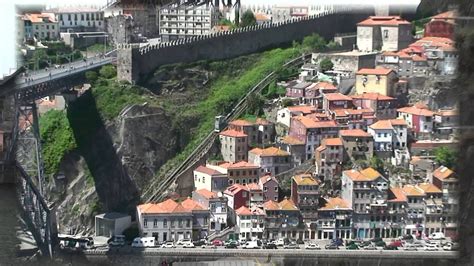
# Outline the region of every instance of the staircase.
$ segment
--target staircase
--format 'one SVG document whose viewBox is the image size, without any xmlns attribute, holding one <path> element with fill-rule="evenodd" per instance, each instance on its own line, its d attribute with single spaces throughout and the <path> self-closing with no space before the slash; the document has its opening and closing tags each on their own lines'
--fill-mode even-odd
<svg viewBox="0 0 474 266">
<path fill-rule="evenodd" d="M 216 239 L 219 239 L 224 240 L 228 238 L 226 237 L 230 234 L 235 232 L 235 226 L 233 227 L 228 227 L 225 229 L 217 233 L 218 232 L 215 232 L 212 234 L 208 236 L 208 241 L 211 242 Z"/>
</svg>

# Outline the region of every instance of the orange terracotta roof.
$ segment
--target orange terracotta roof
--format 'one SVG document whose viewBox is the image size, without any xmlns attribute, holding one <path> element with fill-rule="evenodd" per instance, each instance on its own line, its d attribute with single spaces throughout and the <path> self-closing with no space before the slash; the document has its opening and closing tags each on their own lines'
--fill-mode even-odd
<svg viewBox="0 0 474 266">
<path fill-rule="evenodd" d="M 424 196 L 425 194 L 422 190 L 417 187 L 413 185 L 406 185 L 401 188 L 406 196 Z"/>
<path fill-rule="evenodd" d="M 309 114 L 315 112 L 316 112 L 316 107 L 312 106 L 291 106 L 286 108 L 291 112 L 300 112 L 304 114 Z"/>
<path fill-rule="evenodd" d="M 218 134 L 220 135 L 230 137 L 239 138 L 248 137 L 246 136 L 248 135 L 243 132 L 235 130 L 229 129 L 224 131 L 223 131 Z"/>
<path fill-rule="evenodd" d="M 250 122 L 246 120 L 240 119 L 232 121 L 228 124 L 232 125 L 237 126 L 253 126 L 253 123 Z"/>
<path fill-rule="evenodd" d="M 397 109 L 398 112 L 406 113 L 414 115 L 425 116 L 432 116 L 435 114 L 432 111 L 424 108 L 420 108 L 415 106 L 411 106 L 409 107 L 405 107 Z"/>
<path fill-rule="evenodd" d="M 266 210 L 279 211 L 296 211 L 300 210 L 298 208 L 291 199 L 285 199 L 278 203 L 272 200 L 270 200 L 266 202 L 263 204 L 263 208 Z"/>
<path fill-rule="evenodd" d="M 395 98 L 389 96 L 383 95 L 379 93 L 364 93 L 362 94 L 361 94 L 350 96 L 354 99 L 359 99 L 376 100 L 395 100 Z"/>
<path fill-rule="evenodd" d="M 391 119 L 389 120 L 380 120 L 369 126 L 370 128 L 375 129 L 383 130 L 384 129 L 394 129 L 393 126 L 407 126 L 407 124 L 405 120 L 401 119 Z"/>
<path fill-rule="evenodd" d="M 317 82 L 316 85 L 316 87 L 324 90 L 337 90 L 337 87 L 331 83 L 327 82 Z"/>
<path fill-rule="evenodd" d="M 200 166 L 193 171 L 195 171 L 201 173 L 203 173 L 209 175 L 222 175 L 224 174 L 216 170 L 203 166 Z"/>
<path fill-rule="evenodd" d="M 307 116 L 298 116 L 296 117 L 290 118 L 300 122 L 306 128 L 317 128 L 317 124 L 318 120 L 316 118 L 312 118 Z"/>
<path fill-rule="evenodd" d="M 394 71 L 393 70 L 388 68 L 374 68 L 376 69 L 368 68 L 363 68 L 356 72 L 357 75 L 387 75 Z"/>
<path fill-rule="evenodd" d="M 255 124 L 260 125 L 270 125 L 273 124 L 269 121 L 263 118 L 257 118 Z"/>
<path fill-rule="evenodd" d="M 366 132 L 361 129 L 350 129 L 348 130 L 341 130 L 339 131 L 339 135 L 342 137 L 372 137 L 372 135 Z"/>
<path fill-rule="evenodd" d="M 382 176 L 379 172 L 374 169 L 369 167 L 361 171 L 355 170 L 356 169 L 348 170 L 344 171 L 343 173 L 347 176 L 354 181 L 373 181 Z"/>
<path fill-rule="evenodd" d="M 248 189 L 247 187 L 240 184 L 234 184 L 230 186 L 224 191 L 224 194 L 231 195 L 235 195 L 241 191 L 244 190 L 244 191 L 248 191 Z"/>
<path fill-rule="evenodd" d="M 263 205 L 263 208 L 266 210 L 278 210 L 280 209 L 280 205 L 279 207 L 278 202 L 271 200 L 266 201 Z"/>
<path fill-rule="evenodd" d="M 249 191 L 250 190 L 255 190 L 253 191 L 257 190 L 261 190 L 260 186 L 256 183 L 250 183 L 246 185 Z"/>
<path fill-rule="evenodd" d="M 364 115 L 362 114 L 369 115 L 373 115 L 374 113 L 375 112 L 371 109 L 338 109 L 331 111 L 333 113 L 337 116 L 335 117 L 346 117 L 352 115 Z"/>
<path fill-rule="evenodd" d="M 249 208 L 246 207 L 246 206 L 242 206 L 235 211 L 238 216 L 248 216 L 252 215 L 252 213 Z"/>
<path fill-rule="evenodd" d="M 421 190 L 425 192 L 425 194 L 434 193 L 442 193 L 442 191 L 431 183 L 422 183 L 418 184 L 418 186 Z"/>
<path fill-rule="evenodd" d="M 255 148 L 250 151 L 249 152 L 253 153 L 262 157 L 277 156 L 287 156 L 291 155 L 287 152 L 278 148 L 274 147 L 270 147 L 265 149 Z"/>
<path fill-rule="evenodd" d="M 210 191 L 207 189 L 203 188 L 203 189 L 196 190 L 195 192 L 199 194 L 208 199 L 217 198 L 218 198 L 218 194 L 216 192 Z"/>
<path fill-rule="evenodd" d="M 411 23 L 403 19 L 399 16 L 370 16 L 369 18 L 357 24 L 359 26 L 390 26 L 407 25 Z"/>
<path fill-rule="evenodd" d="M 436 169 L 433 173 L 433 176 L 441 180 L 443 180 L 447 179 L 451 177 L 455 178 L 454 173 L 452 170 L 444 166 L 440 166 L 440 167 Z"/>
<path fill-rule="evenodd" d="M 233 163 L 231 162 L 225 162 L 218 165 L 221 167 L 227 169 L 248 169 L 261 168 L 257 165 L 253 164 L 246 161 L 241 161 Z"/>
<path fill-rule="evenodd" d="M 322 144 L 326 146 L 343 146 L 343 142 L 342 141 L 340 138 L 326 138 L 322 140 Z"/>
<path fill-rule="evenodd" d="M 331 198 L 325 199 L 325 205 L 318 210 L 336 210 L 345 209 L 349 210 L 351 209 L 349 206 L 348 202 L 343 199 L 339 197 L 334 197 L 336 198 Z"/>
<path fill-rule="evenodd" d="M 263 184 L 264 184 L 272 180 L 276 182 L 278 185 L 278 182 L 274 176 L 269 175 L 265 175 L 265 176 L 260 177 L 260 183 Z"/>
<path fill-rule="evenodd" d="M 256 21 L 267 21 L 271 20 L 266 14 L 258 13 L 255 14 Z"/>
<path fill-rule="evenodd" d="M 423 57 L 421 56 L 415 55 L 412 57 L 413 61 L 427 61 L 427 58 L 423 56 Z"/>
<path fill-rule="evenodd" d="M 56 23 L 57 21 L 54 14 L 52 13 L 42 13 L 40 14 L 26 14 L 23 16 L 23 20 L 28 20 L 32 22 L 33 23 L 43 23 L 43 19 L 47 19 L 49 20 L 45 22 L 48 23 Z"/>
<path fill-rule="evenodd" d="M 328 94 L 324 94 L 324 98 L 325 98 L 330 101 L 351 101 L 352 99 L 352 98 L 343 94 L 339 93 L 326 93 Z"/>
<path fill-rule="evenodd" d="M 319 179 L 313 178 L 311 174 L 299 174 L 301 175 L 296 175 L 292 177 L 292 180 L 298 185 L 319 185 L 320 183 Z"/>
<path fill-rule="evenodd" d="M 290 145 L 304 145 L 305 143 L 305 142 L 298 139 L 289 135 L 286 136 L 281 139 L 281 141 L 282 143 Z"/>
<path fill-rule="evenodd" d="M 404 192 L 401 187 L 393 187 L 389 189 L 389 197 L 388 201 L 391 202 L 406 202 L 407 200 L 407 198 Z"/>
<path fill-rule="evenodd" d="M 153 203 L 148 203 L 137 206 L 141 213 L 154 214 L 182 213 L 188 213 L 193 211 L 206 210 L 203 206 L 197 202 L 189 198 L 184 201 L 180 203 L 178 203 L 171 199 L 155 204 Z"/>
</svg>

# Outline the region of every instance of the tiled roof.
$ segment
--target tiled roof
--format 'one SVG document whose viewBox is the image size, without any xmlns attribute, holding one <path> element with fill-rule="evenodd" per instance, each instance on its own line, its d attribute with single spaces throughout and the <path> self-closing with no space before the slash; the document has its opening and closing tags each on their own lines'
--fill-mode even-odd
<svg viewBox="0 0 474 266">
<path fill-rule="evenodd" d="M 356 169 L 348 170 L 344 171 L 343 173 L 347 176 L 354 181 L 373 181 L 377 179 L 378 177 L 382 177 L 380 173 L 374 169 L 369 167 L 361 171 L 355 170 Z"/>
<path fill-rule="evenodd" d="M 298 139 L 289 135 L 286 136 L 281 139 L 281 141 L 282 143 L 290 145 L 304 145 L 305 143 L 305 142 Z"/>
<path fill-rule="evenodd" d="M 252 213 L 249 208 L 246 207 L 246 206 L 242 206 L 235 211 L 237 215 L 242 216 L 247 216 L 252 215 Z"/>
<path fill-rule="evenodd" d="M 260 183 L 263 184 L 264 184 L 272 180 L 276 182 L 278 185 L 278 182 L 275 177 L 274 177 L 270 175 L 267 175 L 260 177 Z"/>
<path fill-rule="evenodd" d="M 412 56 L 413 61 L 427 61 L 427 58 L 423 56 L 414 55 L 413 58 Z"/>
<path fill-rule="evenodd" d="M 383 95 L 379 93 L 365 93 L 361 94 L 350 96 L 354 99 L 359 99 L 376 100 L 380 100 L 378 101 L 385 100 L 395 100 L 395 98 L 389 96 Z"/>
<path fill-rule="evenodd" d="M 442 191 L 437 187 L 431 183 L 421 183 L 417 185 L 421 190 L 425 192 L 425 194 L 434 193 L 442 193 Z"/>
<path fill-rule="evenodd" d="M 322 210 L 336 210 L 345 209 L 349 210 L 351 209 L 349 206 L 348 202 L 343 199 L 339 197 L 333 197 L 335 198 L 331 198 L 325 199 L 325 202 L 324 206 L 319 209 Z"/>
<path fill-rule="evenodd" d="M 337 117 L 346 117 L 352 115 L 373 115 L 374 113 L 375 112 L 371 109 L 337 109 L 332 111 L 335 115 Z"/>
<path fill-rule="evenodd" d="M 257 118 L 255 124 L 260 125 L 270 125 L 273 124 L 269 121 L 263 118 Z"/>
<path fill-rule="evenodd" d="M 228 124 L 236 126 L 251 126 L 254 124 L 246 120 L 240 119 L 237 120 L 232 121 Z"/>
<path fill-rule="evenodd" d="M 218 196 L 216 192 L 210 191 L 207 189 L 203 188 L 203 189 L 196 190 L 195 192 L 199 194 L 208 199 L 217 198 Z"/>
<path fill-rule="evenodd" d="M 321 152 L 327 149 L 328 148 L 324 145 L 320 145 L 318 148 L 317 147 L 315 151 L 320 152 Z"/>
<path fill-rule="evenodd" d="M 391 202 L 406 202 L 407 200 L 407 198 L 404 192 L 401 187 L 393 187 L 389 189 L 388 194 L 389 196 L 388 201 Z"/>
<path fill-rule="evenodd" d="M 432 116 L 435 114 L 431 110 L 414 106 L 409 106 L 411 107 L 405 107 L 397 109 L 398 112 L 406 113 L 414 115 L 425 116 Z"/>
<path fill-rule="evenodd" d="M 248 137 L 246 136 L 248 135 L 243 132 L 230 129 L 223 131 L 218 134 L 221 135 L 231 137 Z"/>
<path fill-rule="evenodd" d="M 255 190 L 253 191 L 257 190 L 261 190 L 260 186 L 256 183 L 250 183 L 246 185 L 249 191 L 250 190 Z"/>
<path fill-rule="evenodd" d="M 316 83 L 316 88 L 326 90 L 337 90 L 336 86 L 331 83 L 327 82 L 320 82 Z"/>
<path fill-rule="evenodd" d="M 452 170 L 444 166 L 440 166 L 440 167 L 436 169 L 433 173 L 433 176 L 441 180 L 444 180 L 450 177 L 455 177 L 453 176 L 454 172 Z"/>
<path fill-rule="evenodd" d="M 370 16 L 369 18 L 357 24 L 359 26 L 396 26 L 404 24 L 407 25 L 411 23 L 403 19 L 399 16 Z"/>
<path fill-rule="evenodd" d="M 271 20 L 266 14 L 258 13 L 255 14 L 256 21 L 266 21 Z"/>
<path fill-rule="evenodd" d="M 229 162 L 225 162 L 218 165 L 221 167 L 227 169 L 246 169 L 253 168 L 251 169 L 258 168 L 259 168 L 259 166 L 248 162 L 246 161 L 240 161 L 235 163 Z"/>
<path fill-rule="evenodd" d="M 203 166 L 199 166 L 199 167 L 194 170 L 194 171 L 202 173 L 209 175 L 222 175 L 225 173 L 222 173 L 216 170 Z"/>
<path fill-rule="evenodd" d="M 360 75 L 387 75 L 394 71 L 393 70 L 388 68 L 377 68 L 373 69 L 369 68 L 362 68 L 355 74 Z"/>
<path fill-rule="evenodd" d="M 383 130 L 381 129 L 393 129 L 393 126 L 407 126 L 407 124 L 405 120 L 401 119 L 391 119 L 389 120 L 380 120 L 369 126 L 370 128 L 378 130 L 377 129 Z"/>
<path fill-rule="evenodd" d="M 457 109 L 452 109 L 450 110 L 440 110 L 435 113 L 437 115 L 445 117 L 450 116 L 459 116 L 459 113 Z"/>
<path fill-rule="evenodd" d="M 366 132 L 361 129 L 350 129 L 346 130 L 340 130 L 339 133 L 341 137 L 371 137 L 373 136 Z"/>
<path fill-rule="evenodd" d="M 231 195 L 235 195 L 241 191 L 244 190 L 244 191 L 248 191 L 248 189 L 247 187 L 240 184 L 234 184 L 230 186 L 224 191 L 224 194 Z"/>
<path fill-rule="evenodd" d="M 292 177 L 292 178 L 297 185 L 319 185 L 320 183 L 319 179 L 313 178 L 311 174 L 299 174 L 301 175 L 296 175 Z"/>
<path fill-rule="evenodd" d="M 322 144 L 326 146 L 342 146 L 343 144 L 342 140 L 339 138 L 326 138 L 322 140 Z"/>
<path fill-rule="evenodd" d="M 305 128 L 325 128 L 336 127 L 338 126 L 335 121 L 331 120 L 327 121 L 317 121 L 317 118 L 312 118 L 305 116 L 297 116 L 299 117 L 294 117 L 291 119 L 295 119 L 301 122 Z"/>
<path fill-rule="evenodd" d="M 249 152 L 253 153 L 262 157 L 271 156 L 287 156 L 291 155 L 287 152 L 278 148 L 274 147 L 271 147 L 263 149 L 257 148 L 255 148 L 250 151 Z"/>
<path fill-rule="evenodd" d="M 279 210 L 288 211 L 296 211 L 300 210 L 298 208 L 291 199 L 285 199 L 278 203 L 272 200 L 270 200 L 266 202 L 263 204 L 263 208 L 266 210 L 281 211 Z"/>
<path fill-rule="evenodd" d="M 339 93 L 326 93 L 328 94 L 324 94 L 324 96 L 327 100 L 332 101 L 352 101 L 352 98 L 343 94 Z"/>
<path fill-rule="evenodd" d="M 315 112 L 316 112 L 316 107 L 312 106 L 291 106 L 286 108 L 291 112 L 300 112 L 304 114 L 309 114 Z"/>
<path fill-rule="evenodd" d="M 54 8 L 49 10 L 47 10 L 53 13 L 87 13 L 100 12 L 100 9 L 95 7 L 89 6 L 66 6 L 62 7 Z"/>
<path fill-rule="evenodd" d="M 31 21 L 33 23 L 43 23 L 44 18 L 48 19 L 49 20 L 45 22 L 48 23 L 56 23 L 57 21 L 53 13 L 29 14 L 30 13 L 26 14 L 25 14 L 22 19 Z"/>
<path fill-rule="evenodd" d="M 189 198 L 184 201 L 180 203 L 178 203 L 171 199 L 155 204 L 153 203 L 148 203 L 137 206 L 141 213 L 154 214 L 183 213 L 187 213 L 200 210 L 205 210 L 205 208 L 197 202 Z"/>
<path fill-rule="evenodd" d="M 406 196 L 423 196 L 426 194 L 421 189 L 413 185 L 406 185 L 401 188 Z"/>
<path fill-rule="evenodd" d="M 427 47 L 431 47 L 440 49 L 448 51 L 454 51 L 455 49 L 454 45 L 454 41 L 448 38 L 440 37 L 424 37 L 409 45 L 411 47 L 420 47 L 424 48 Z"/>
</svg>

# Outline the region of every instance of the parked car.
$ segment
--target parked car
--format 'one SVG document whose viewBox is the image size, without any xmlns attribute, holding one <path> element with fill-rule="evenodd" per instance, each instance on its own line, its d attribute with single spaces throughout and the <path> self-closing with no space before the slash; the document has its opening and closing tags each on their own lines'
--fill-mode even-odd
<svg viewBox="0 0 474 266">
<path fill-rule="evenodd" d="M 398 247 L 394 245 L 390 244 L 386 246 L 385 245 L 384 250 L 398 250 Z"/>
<path fill-rule="evenodd" d="M 366 250 L 376 250 L 377 248 L 374 244 L 371 244 L 363 246 L 363 249 Z"/>
<path fill-rule="evenodd" d="M 173 242 L 169 241 L 170 242 L 167 242 L 161 245 L 163 246 L 160 247 L 165 248 L 176 248 L 176 247 Z"/>
<path fill-rule="evenodd" d="M 275 241 L 271 242 L 268 242 L 265 244 L 263 246 L 264 249 L 277 249 L 277 246 Z"/>
<path fill-rule="evenodd" d="M 284 249 L 300 249 L 299 245 L 295 242 L 291 242 L 283 246 Z"/>
<path fill-rule="evenodd" d="M 436 233 L 432 233 L 429 237 L 430 240 L 441 240 L 445 239 L 445 237 L 444 233 L 440 232 L 434 232 Z"/>
<path fill-rule="evenodd" d="M 410 244 L 408 244 L 404 246 L 403 249 L 407 251 L 417 251 L 418 249 L 416 245 Z"/>
<path fill-rule="evenodd" d="M 238 242 L 236 241 L 230 241 L 226 243 L 225 246 L 226 249 L 234 249 L 238 248 Z"/>
<path fill-rule="evenodd" d="M 191 242 L 186 242 L 181 246 L 184 248 L 195 248 L 195 245 Z"/>
<path fill-rule="evenodd" d="M 298 239 L 297 238 L 296 243 L 300 245 L 304 245 L 305 243 L 302 239 Z"/>
<path fill-rule="evenodd" d="M 155 238 L 153 237 L 136 237 L 133 241 L 131 245 L 132 247 L 137 248 L 154 247 L 155 245 Z"/>
<path fill-rule="evenodd" d="M 396 241 L 392 241 L 389 245 L 397 247 L 402 247 L 403 245 L 402 241 L 400 240 L 394 240 Z"/>
<path fill-rule="evenodd" d="M 374 244 L 370 241 L 364 241 L 360 243 L 359 246 L 360 247 L 364 247 L 373 245 Z"/>
<path fill-rule="evenodd" d="M 288 244 L 289 242 L 290 241 L 286 238 L 280 238 L 276 241 L 276 245 L 279 246 L 283 246 Z"/>
<path fill-rule="evenodd" d="M 109 245 L 109 246 L 113 247 L 124 246 L 125 244 L 125 236 L 123 235 L 114 235 L 107 241 Z"/>
<path fill-rule="evenodd" d="M 245 239 L 240 239 L 239 242 L 240 245 L 242 245 L 246 243 L 248 241 Z"/>
<path fill-rule="evenodd" d="M 243 249 L 260 249 L 261 245 L 261 241 L 259 240 L 252 240 L 247 242 L 243 245 L 242 246 Z"/>
<path fill-rule="evenodd" d="M 438 251 L 439 249 L 438 245 L 436 244 L 427 244 L 424 246 L 424 250 L 427 251 Z"/>
<path fill-rule="evenodd" d="M 191 239 L 181 239 L 177 241 L 176 245 L 184 245 L 186 243 L 190 243 L 192 242 Z"/>
<path fill-rule="evenodd" d="M 219 239 L 216 239 L 212 241 L 212 245 L 217 247 L 218 246 L 223 246 L 224 244 L 224 242 L 223 241 Z"/>
<path fill-rule="evenodd" d="M 192 242 L 195 247 L 202 246 L 203 246 L 203 247 L 207 245 L 207 240 L 203 239 L 199 239 L 201 240 L 197 240 Z"/>
<path fill-rule="evenodd" d="M 305 245 L 305 249 L 312 250 L 320 250 L 321 248 L 318 244 L 314 243 L 307 243 L 309 244 Z"/>
<path fill-rule="evenodd" d="M 337 239 L 332 239 L 331 242 L 331 244 L 334 244 L 338 246 L 342 246 L 344 245 L 344 241 L 340 238 L 335 238 Z"/>
<path fill-rule="evenodd" d="M 449 242 L 444 245 L 443 246 L 443 250 L 448 251 L 454 251 L 459 249 L 459 244 L 455 242 Z"/>
<path fill-rule="evenodd" d="M 339 249 L 339 246 L 333 243 L 327 245 L 326 244 L 325 249 Z"/>
<path fill-rule="evenodd" d="M 370 239 L 370 241 L 375 243 L 378 242 L 383 241 L 383 239 L 379 237 L 374 237 L 376 238 Z"/>
<path fill-rule="evenodd" d="M 360 248 L 354 243 L 351 244 L 347 246 L 346 247 L 347 250 L 357 250 Z"/>
</svg>

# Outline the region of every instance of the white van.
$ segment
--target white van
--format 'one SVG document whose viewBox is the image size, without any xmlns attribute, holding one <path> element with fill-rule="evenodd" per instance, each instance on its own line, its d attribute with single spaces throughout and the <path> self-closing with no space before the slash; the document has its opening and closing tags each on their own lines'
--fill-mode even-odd
<svg viewBox="0 0 474 266">
<path fill-rule="evenodd" d="M 150 247 L 154 247 L 155 245 L 155 238 L 153 237 L 141 237 L 143 238 L 138 237 L 134 239 L 131 246 L 134 247 L 139 248 Z"/>
<path fill-rule="evenodd" d="M 242 247 L 244 249 L 260 249 L 261 244 L 260 240 L 251 240 L 253 241 L 249 241 L 245 243 Z"/>
<path fill-rule="evenodd" d="M 434 232 L 436 233 L 432 233 L 429 237 L 429 239 L 436 240 L 441 240 L 445 239 L 445 237 L 444 233 L 440 232 Z"/>
</svg>

